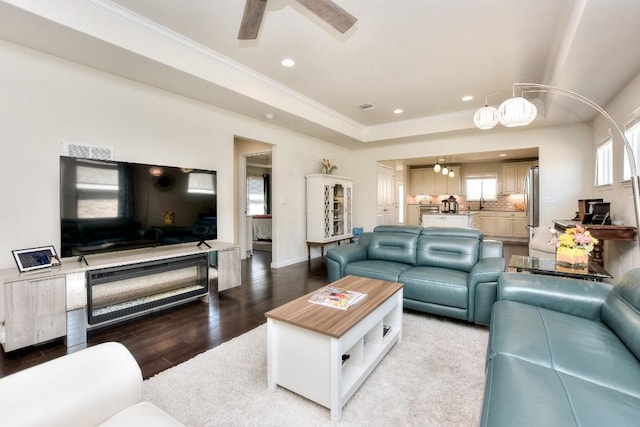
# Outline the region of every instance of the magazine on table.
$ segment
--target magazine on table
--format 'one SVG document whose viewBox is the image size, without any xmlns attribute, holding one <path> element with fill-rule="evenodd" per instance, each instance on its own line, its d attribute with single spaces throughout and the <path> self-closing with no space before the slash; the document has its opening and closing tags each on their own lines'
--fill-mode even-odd
<svg viewBox="0 0 640 427">
<path fill-rule="evenodd" d="M 364 298 L 368 294 L 355 291 L 329 286 L 327 286 L 319 290 L 310 297 L 309 302 L 323 305 L 344 310 Z"/>
</svg>

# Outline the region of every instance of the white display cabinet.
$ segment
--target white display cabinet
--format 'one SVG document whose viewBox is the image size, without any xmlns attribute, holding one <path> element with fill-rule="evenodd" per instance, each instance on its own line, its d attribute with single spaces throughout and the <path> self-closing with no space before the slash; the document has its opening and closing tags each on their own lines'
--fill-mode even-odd
<svg viewBox="0 0 640 427">
<path fill-rule="evenodd" d="M 307 203 L 307 242 L 324 243 L 352 238 L 352 216 L 353 182 L 352 178 L 341 177 L 324 174 L 306 175 L 307 189 L 306 199 Z"/>
</svg>

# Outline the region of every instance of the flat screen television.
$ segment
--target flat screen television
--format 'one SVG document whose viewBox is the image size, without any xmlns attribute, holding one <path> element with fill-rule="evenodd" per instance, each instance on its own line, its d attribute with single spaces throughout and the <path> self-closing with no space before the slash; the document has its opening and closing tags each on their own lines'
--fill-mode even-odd
<svg viewBox="0 0 640 427">
<path fill-rule="evenodd" d="M 98 160 L 60 156 L 60 169 L 61 257 L 82 256 L 97 253 L 217 239 L 217 180 L 215 171 L 136 163 Z"/>
</svg>

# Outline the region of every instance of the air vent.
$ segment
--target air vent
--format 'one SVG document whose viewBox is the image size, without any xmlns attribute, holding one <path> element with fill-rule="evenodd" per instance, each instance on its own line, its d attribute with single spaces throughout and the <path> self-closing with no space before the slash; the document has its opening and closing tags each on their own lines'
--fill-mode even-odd
<svg viewBox="0 0 640 427">
<path fill-rule="evenodd" d="M 112 147 L 98 147 L 92 146 L 69 142 L 64 142 L 63 153 L 67 156 L 81 158 L 87 158 L 99 160 L 113 160 L 114 151 Z"/>
<path fill-rule="evenodd" d="M 363 111 L 367 111 L 375 109 L 375 107 L 373 104 L 369 103 L 363 103 L 356 106 Z"/>
</svg>

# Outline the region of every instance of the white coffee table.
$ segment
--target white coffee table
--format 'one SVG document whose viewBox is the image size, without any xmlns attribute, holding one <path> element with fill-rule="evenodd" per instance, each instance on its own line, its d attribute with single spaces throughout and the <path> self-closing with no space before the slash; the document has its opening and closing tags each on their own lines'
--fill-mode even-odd
<svg viewBox="0 0 640 427">
<path fill-rule="evenodd" d="M 402 284 L 353 276 L 348 276 L 330 285 L 365 293 L 367 297 L 345 310 L 328 307 L 307 302 L 313 292 L 266 313 L 268 341 L 268 388 L 273 391 L 279 385 L 330 409 L 332 419 L 337 420 L 341 418 L 342 408 L 395 343 L 402 339 Z M 343 363 L 343 355 L 348 355 L 348 359 Z"/>
</svg>

